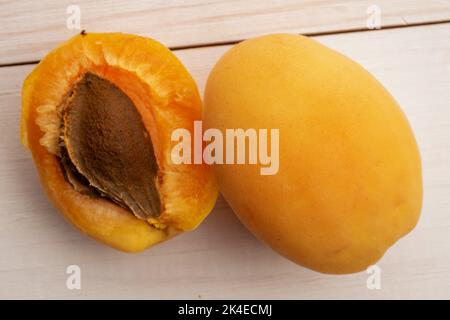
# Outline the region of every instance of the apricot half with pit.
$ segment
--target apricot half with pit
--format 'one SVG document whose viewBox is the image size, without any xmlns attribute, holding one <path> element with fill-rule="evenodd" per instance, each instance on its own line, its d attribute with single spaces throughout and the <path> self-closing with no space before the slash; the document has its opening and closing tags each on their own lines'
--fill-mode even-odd
<svg viewBox="0 0 450 320">
<path fill-rule="evenodd" d="M 182 232 L 194 229 L 212 209 L 218 192 L 214 178 L 208 166 L 200 164 L 175 164 L 171 163 L 172 131 L 181 128 L 193 132 L 193 122 L 201 119 L 201 102 L 196 85 L 188 72 L 170 50 L 154 40 L 120 33 L 102 34 L 90 34 L 82 33 L 65 42 L 46 56 L 24 81 L 22 96 L 21 136 L 23 144 L 30 149 L 42 183 L 50 199 L 69 221 L 85 233 L 117 249 L 133 252 L 142 250 Z"/>
<path fill-rule="evenodd" d="M 380 83 L 357 63 L 311 39 L 302 36 L 281 34 L 265 36 L 245 41 L 231 48 L 217 63 L 209 76 L 205 92 L 204 129 L 215 128 L 223 131 L 230 128 L 279 130 L 279 171 L 272 175 L 261 175 L 260 166 L 249 164 L 229 165 L 213 164 L 221 192 L 240 219 L 255 235 L 284 256 L 303 266 L 325 273 L 350 273 L 360 271 L 377 262 L 389 247 L 415 227 L 419 217 L 422 200 L 422 185 L 420 156 L 412 130 L 398 104 Z"/>
</svg>

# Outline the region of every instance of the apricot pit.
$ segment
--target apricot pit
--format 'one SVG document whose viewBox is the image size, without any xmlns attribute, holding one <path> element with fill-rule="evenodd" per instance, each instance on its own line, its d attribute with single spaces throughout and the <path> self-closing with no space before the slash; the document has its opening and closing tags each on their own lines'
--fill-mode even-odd
<svg viewBox="0 0 450 320">
<path fill-rule="evenodd" d="M 155 183 L 156 175 L 158 170 L 151 140 L 133 103 L 121 90 L 108 81 L 90 73 L 86 73 L 81 81 L 77 84 L 62 108 L 63 118 L 62 142 L 61 147 L 67 149 L 68 158 L 65 162 L 70 162 L 77 172 L 77 176 L 81 175 L 89 182 L 89 187 L 93 188 L 103 196 L 130 210 L 139 218 L 143 219 L 160 216 L 160 199 Z"/>
</svg>

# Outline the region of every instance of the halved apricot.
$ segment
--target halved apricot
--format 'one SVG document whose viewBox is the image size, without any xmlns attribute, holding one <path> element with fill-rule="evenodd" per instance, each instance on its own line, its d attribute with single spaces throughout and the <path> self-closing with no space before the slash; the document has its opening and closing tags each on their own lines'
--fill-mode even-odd
<svg viewBox="0 0 450 320">
<path fill-rule="evenodd" d="M 137 36 L 118 33 L 100 34 L 82 33 L 65 42 L 46 56 L 24 81 L 22 95 L 21 140 L 30 149 L 43 186 L 48 196 L 65 217 L 79 229 L 94 238 L 120 250 L 132 252 L 139 251 L 170 238 L 178 233 L 194 229 L 207 215 L 214 205 L 218 192 L 215 180 L 207 165 L 199 164 L 175 164 L 171 162 L 172 132 L 182 127 L 192 133 L 194 121 L 201 119 L 201 102 L 196 85 L 188 72 L 170 50 L 153 40 Z"/>
</svg>

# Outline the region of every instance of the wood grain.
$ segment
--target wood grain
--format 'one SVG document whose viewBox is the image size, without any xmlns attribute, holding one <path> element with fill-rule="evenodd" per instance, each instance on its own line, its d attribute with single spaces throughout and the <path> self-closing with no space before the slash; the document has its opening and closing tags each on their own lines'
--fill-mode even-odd
<svg viewBox="0 0 450 320">
<path fill-rule="evenodd" d="M 40 188 L 30 156 L 20 145 L 18 128 L 21 82 L 33 66 L 0 67 L 0 103 L 2 110 L 0 127 L 0 298 L 253 298 L 376 298 L 450 298 L 450 89 L 450 23 L 441 25 L 316 37 L 319 41 L 346 54 L 361 63 L 386 85 L 403 107 L 414 129 L 422 152 L 424 172 L 425 198 L 422 218 L 417 228 L 393 247 L 378 264 L 382 271 L 382 290 L 370 290 L 366 288 L 367 273 L 342 276 L 322 275 L 297 266 L 274 253 L 253 238 L 241 225 L 223 200 L 219 200 L 213 213 L 196 231 L 181 236 L 141 254 L 131 255 L 120 253 L 99 244 L 81 235 L 62 219 L 48 202 Z M 176 52 L 203 88 L 208 73 L 215 62 L 230 46 L 181 50 Z M 80 265 L 82 273 L 82 289 L 71 291 L 66 288 L 66 267 L 71 264 Z"/>
<path fill-rule="evenodd" d="M 222 43 L 239 40 L 266 33 L 287 32 L 310 34 L 360 29 L 366 29 L 368 16 L 367 8 L 375 3 L 381 10 L 381 22 L 383 27 L 396 26 L 446 20 L 450 20 L 450 0 L 284 0 L 280 1 L 264 0 L 164 0 L 140 1 L 102 0 L 98 1 L 84 0 L 75 1 L 69 0 L 54 1 L 50 0 L 23 0 L 19 1 L 0 1 L 0 64 L 14 63 L 38 60 L 52 48 L 60 42 L 81 31 L 66 28 L 66 21 L 69 16 L 65 11 L 70 4 L 78 4 L 81 10 L 81 28 L 91 32 L 119 31 L 139 34 L 149 36 L 159 40 L 171 47 L 180 47 Z"/>
</svg>

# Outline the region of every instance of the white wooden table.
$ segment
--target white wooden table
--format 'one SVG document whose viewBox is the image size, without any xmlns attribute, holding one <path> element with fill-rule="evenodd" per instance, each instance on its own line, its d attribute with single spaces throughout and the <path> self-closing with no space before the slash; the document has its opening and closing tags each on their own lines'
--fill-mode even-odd
<svg viewBox="0 0 450 320">
<path fill-rule="evenodd" d="M 0 298 L 182 298 L 196 299 L 219 298 L 375 298 L 450 298 L 450 0 L 402 0 L 256 1 L 252 0 L 232 1 L 127 1 L 123 0 L 97 1 L 10 1 L 0 0 L 0 280 Z M 253 238 L 242 226 L 223 199 L 219 199 L 214 211 L 199 228 L 140 254 L 131 255 L 117 252 L 82 235 L 64 220 L 49 203 L 42 191 L 30 155 L 19 143 L 20 90 L 23 80 L 40 58 L 58 43 L 79 32 L 66 28 L 67 8 L 69 4 L 78 4 L 81 10 L 81 27 L 90 31 L 119 31 L 141 34 L 156 38 L 172 48 L 191 72 L 202 90 L 211 67 L 233 42 L 257 35 L 276 32 L 288 32 L 312 35 L 319 41 L 353 58 L 373 73 L 391 92 L 401 104 L 413 127 L 422 152 L 425 194 L 422 218 L 414 231 L 391 248 L 378 265 L 381 269 L 381 290 L 369 290 L 366 285 L 367 273 L 339 276 L 322 275 L 300 267 L 279 256 Z M 81 290 L 69 290 L 66 286 L 66 267 L 77 264 L 81 269 Z M 367 7 L 377 4 L 381 10 L 382 30 L 367 30 Z"/>
</svg>

